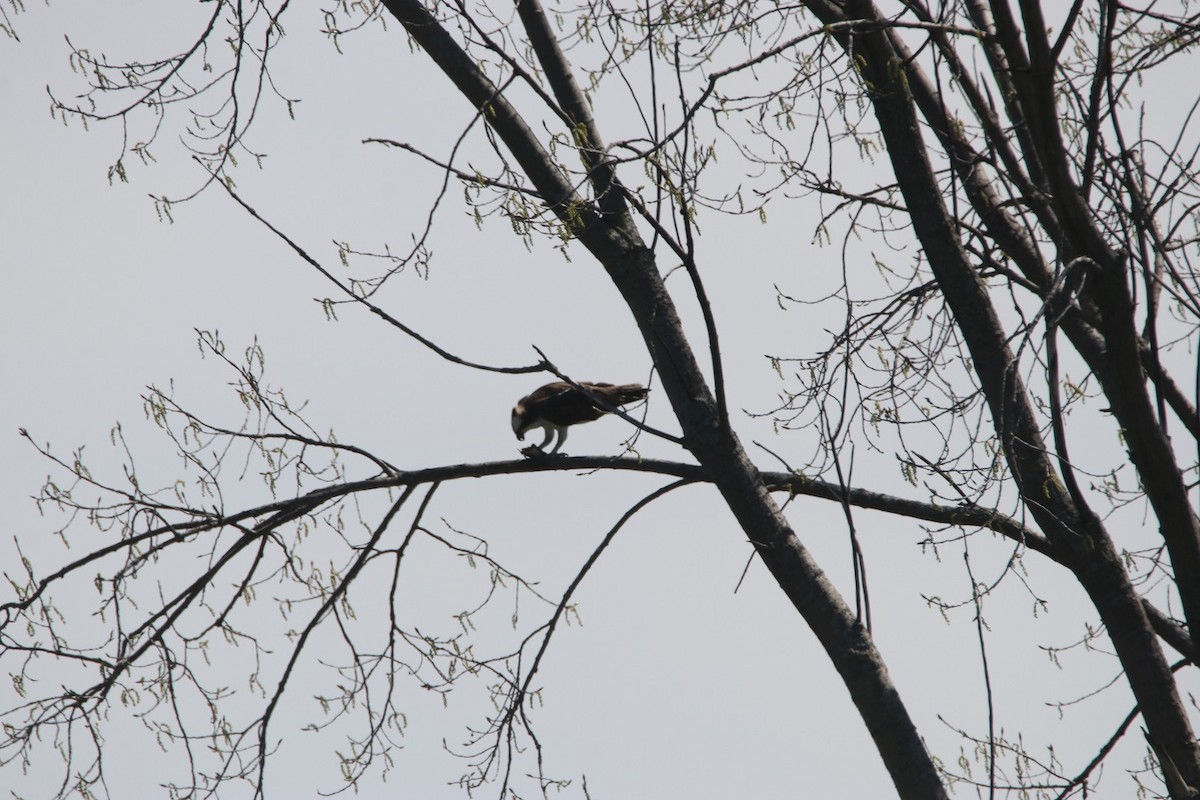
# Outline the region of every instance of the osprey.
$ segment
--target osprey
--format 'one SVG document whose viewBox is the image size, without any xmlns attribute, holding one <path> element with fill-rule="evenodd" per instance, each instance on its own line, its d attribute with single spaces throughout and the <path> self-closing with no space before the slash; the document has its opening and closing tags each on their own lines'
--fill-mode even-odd
<svg viewBox="0 0 1200 800">
<path fill-rule="evenodd" d="M 557 434 L 557 441 L 550 455 L 556 454 L 566 440 L 569 426 L 595 420 L 617 407 L 644 399 L 649 390 L 637 384 L 614 385 L 609 383 L 582 382 L 578 384 L 596 399 L 567 382 L 553 382 L 539 388 L 519 401 L 513 409 L 511 418 L 513 430 L 519 440 L 524 441 L 525 433 L 532 428 L 542 427 L 546 438 L 535 450 L 542 451 Z"/>
</svg>

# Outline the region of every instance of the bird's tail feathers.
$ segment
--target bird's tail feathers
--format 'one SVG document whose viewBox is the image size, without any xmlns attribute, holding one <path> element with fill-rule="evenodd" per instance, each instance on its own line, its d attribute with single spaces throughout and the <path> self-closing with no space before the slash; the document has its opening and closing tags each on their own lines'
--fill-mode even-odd
<svg viewBox="0 0 1200 800">
<path fill-rule="evenodd" d="M 605 386 L 599 394 L 614 405 L 620 406 L 646 399 L 649 390 L 639 384 L 624 384 L 613 386 Z"/>
<path fill-rule="evenodd" d="M 621 406 L 645 399 L 649 390 L 639 384 L 626 384 L 618 385 L 602 382 L 581 382 L 580 385 L 612 406 Z"/>
<path fill-rule="evenodd" d="M 619 404 L 631 403 L 645 399 L 648 394 L 648 389 L 638 384 L 628 384 L 618 387 L 620 395 Z"/>
</svg>

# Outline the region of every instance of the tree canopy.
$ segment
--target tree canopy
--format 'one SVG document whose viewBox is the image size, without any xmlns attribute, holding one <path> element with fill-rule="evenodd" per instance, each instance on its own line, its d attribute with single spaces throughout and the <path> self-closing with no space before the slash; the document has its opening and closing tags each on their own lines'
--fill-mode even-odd
<svg viewBox="0 0 1200 800">
<path fill-rule="evenodd" d="M 67 36 L 76 84 L 50 86 L 52 112 L 63 124 L 121 131 L 107 178 L 148 185 L 157 215 L 168 223 L 212 202 L 272 240 L 279 258 L 319 289 L 322 317 L 355 323 L 381 366 L 391 341 L 405 342 L 404 384 L 423 414 L 399 405 L 390 426 L 444 430 L 429 448 L 384 447 L 351 408 L 315 416 L 269 377 L 265 346 L 199 330 L 200 353 L 225 373 L 233 408 L 198 402 L 170 383 L 148 386 L 142 408 L 173 456 L 147 467 L 119 424 L 105 465 L 21 433 L 53 470 L 37 500 L 68 549 L 49 551 L 22 532 L 0 607 L 0 654 L 15 691 L 4 706 L 0 763 L 39 770 L 57 751 L 60 796 L 107 791 L 112 731 L 141 726 L 160 746 L 171 796 L 267 792 L 296 731 L 333 741 L 343 788 L 403 770 L 410 718 L 437 698 L 460 727 L 445 749 L 462 760 L 457 786 L 502 797 L 589 790 L 570 779 L 588 760 L 557 755 L 538 717 L 555 699 L 541 684 L 567 624 L 587 617 L 578 597 L 625 528 L 683 493 L 703 493 L 722 516 L 693 517 L 679 504 L 658 526 L 716 530 L 739 548 L 721 579 L 769 581 L 833 668 L 868 736 L 855 761 L 878 760 L 900 798 L 998 795 L 1079 798 L 1098 790 L 1182 799 L 1200 795 L 1194 631 L 1200 616 L 1200 521 L 1194 509 L 1200 448 L 1197 253 L 1196 94 L 1188 85 L 1200 20 L 1185 4 L 982 2 L 647 3 L 640 6 L 340 1 L 319 14 L 279 3 L 212 0 L 173 20 L 170 40 L 142 36 L 136 15 L 122 19 L 131 54 Z M 505 413 L 480 409 L 483 384 L 504 378 L 514 399 L 548 380 L 643 381 L 651 398 L 603 422 L 625 442 L 595 456 L 463 450 L 480 413 L 507 436 Z M 891 624 L 896 589 L 950 620 L 970 644 L 978 714 L 958 726 L 935 692 L 911 691 L 888 667 L 954 669 Z M 273 151 L 297 145 L 319 173 L 327 149 L 352 147 L 390 182 L 376 197 L 323 173 L 329 191 L 296 200 L 273 186 Z M 305 113 L 305 89 L 287 76 L 320 59 L 310 79 L 378 127 L 338 139 Z M 1013 697 L 1028 693 L 1063 710 L 1104 702 L 1103 721 L 1031 742 Z M 1021 649 L 1081 679 L 1053 701 L 1010 680 Z M 1077 637 L 1052 643 L 992 630 L 993 614 L 1016 620 L 1063 614 Z M 558 544 L 542 538 L 524 555 L 504 535 L 555 503 Z M 690 564 L 700 536 L 677 542 L 645 575 L 650 587 Z M 580 502 L 565 474 L 637 488 L 637 500 L 606 488 Z M 367 218 L 353 238 L 324 226 L 343 206 Z M 803 695 L 807 666 L 796 660 L 774 693 Z M 628 682 L 647 671 L 642 652 L 617 658 Z M 475 235 L 471 264 L 441 255 Z M 462 505 L 501 504 L 464 528 Z M 30 15 L 5 11 L 4 28 L 16 40 Z M 755 682 L 762 665 L 747 651 L 736 673 Z M 623 374 L 590 375 L 602 352 Z M 495 274 L 501 258 L 544 265 Z M 956 750 L 930 738 L 940 716 Z M 879 542 L 896 529 L 909 534 L 904 548 Z M 168 161 L 175 186 L 155 183 Z M 664 591 L 651 602 L 688 604 Z"/>
</svg>

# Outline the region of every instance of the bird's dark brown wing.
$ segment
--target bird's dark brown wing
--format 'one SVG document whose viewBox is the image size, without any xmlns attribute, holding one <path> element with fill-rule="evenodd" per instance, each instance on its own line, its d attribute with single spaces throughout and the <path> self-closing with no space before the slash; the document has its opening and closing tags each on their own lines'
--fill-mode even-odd
<svg viewBox="0 0 1200 800">
<path fill-rule="evenodd" d="M 525 404 L 527 408 L 537 417 L 544 419 L 556 425 L 573 425 L 598 419 L 604 412 L 597 408 L 590 398 L 579 390 L 564 382 L 556 382 L 540 388 L 530 395 Z"/>
<path fill-rule="evenodd" d="M 520 401 L 527 406 L 540 404 L 549 401 L 562 394 L 576 391 L 571 385 L 565 382 L 552 382 L 538 388 L 524 398 Z"/>
</svg>

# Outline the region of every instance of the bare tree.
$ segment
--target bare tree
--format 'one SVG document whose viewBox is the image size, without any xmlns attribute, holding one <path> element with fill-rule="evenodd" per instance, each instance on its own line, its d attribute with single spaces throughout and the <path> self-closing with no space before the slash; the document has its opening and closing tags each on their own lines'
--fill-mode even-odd
<svg viewBox="0 0 1200 800">
<path fill-rule="evenodd" d="M 263 378 L 260 350 L 236 360 L 214 334 L 201 335 L 205 350 L 228 362 L 249 416 L 240 426 L 206 421 L 167 391 L 151 390 L 145 407 L 183 455 L 192 480 L 152 491 L 130 462 L 121 481 L 95 477 L 79 458 L 44 452 L 72 480 L 47 483 L 41 500 L 87 518 L 107 539 L 50 572 L 7 573 L 15 596 L 1 607 L 0 647 L 24 699 L 5 714 L 4 761 L 24 761 L 47 735 L 69 754 L 61 795 L 102 785 L 104 743 L 94 724 L 132 694 L 153 697 L 141 719 L 189 753 L 190 772 L 173 787 L 184 796 L 244 779 L 260 794 L 289 680 L 313 661 L 312 641 L 332 635 L 348 654 L 330 715 L 361 717 L 361 733 L 342 761 L 348 782 L 384 761 L 402 726 L 401 677 L 440 693 L 469 675 L 489 680 L 496 706 L 470 744 L 466 787 L 495 781 L 503 798 L 529 756 L 544 793 L 550 785 L 528 712 L 535 674 L 580 582 L 616 532 L 642 507 L 684 483 L 710 483 L 840 674 L 901 798 L 938 798 L 962 780 L 987 790 L 1085 796 L 1106 756 L 1139 716 L 1160 772 L 1157 794 L 1180 800 L 1200 793 L 1200 753 L 1179 679 L 1195 668 L 1194 630 L 1200 615 L 1200 524 L 1192 504 L 1200 436 L 1194 355 L 1200 296 L 1190 260 L 1197 252 L 1195 92 L 1165 110 L 1147 88 L 1171 78 L 1198 42 L 1200 18 L 1181 7 L 1104 3 L 1049 10 L 1034 0 L 928 6 L 920 2 L 658 3 L 627 10 L 595 3 L 549 11 L 533 0 L 508 8 L 386 0 L 338 4 L 323 17 L 333 43 L 379 24 L 435 63 L 477 115 L 462 137 L 484 137 L 495 150 L 491 173 L 395 140 L 371 139 L 435 164 L 463 187 L 477 214 L 503 214 L 519 236 L 581 245 L 625 299 L 678 428 L 667 432 L 622 413 L 640 434 L 682 444 L 695 463 L 639 458 L 549 457 L 402 471 L 377 454 L 318 433 Z M 853 514 L 863 507 L 929 523 L 931 547 L 961 540 L 982 640 L 982 606 L 993 586 L 976 580 L 965 546 L 974 536 L 1005 536 L 1012 544 L 1005 575 L 1030 557 L 1053 561 L 1085 591 L 1137 706 L 1087 765 L 1042 764 L 991 729 L 978 736 L 988 776 L 957 775 L 930 754 L 872 639 L 868 585 Z M 212 191 L 223 191 L 336 287 L 326 308 L 361 307 L 463 368 L 569 377 L 547 358 L 525 366 L 492 366 L 449 351 L 388 313 L 376 291 L 398 271 L 425 258 L 421 237 L 405 255 L 341 252 L 343 258 L 383 256 L 383 271 L 345 283 L 236 191 L 233 177 L 259 104 L 277 93 L 269 68 L 290 4 L 217 3 L 193 44 L 155 63 L 115 63 L 76 48 L 72 57 L 93 83 L 80 101 L 55 101 L 63 118 L 153 120 L 153 133 L 118 155 L 110 174 L 125 179 L 129 154 L 146 156 L 164 119 L 205 93 L 228 98 L 214 116 L 191 112 L 189 142 Z M 840 306 L 845 326 L 814 352 L 767 352 L 782 379 L 773 417 L 781 444 L 763 452 L 784 469 L 770 472 L 750 459 L 737 433 L 697 225 L 714 214 L 788 214 L 787 196 L 816 195 L 826 213 L 813 227 L 819 240 L 842 236 L 842 289 L 823 299 L 779 292 L 779 303 Z M 575 469 L 634 470 L 672 478 L 622 514 L 562 597 L 542 597 L 534 583 L 489 558 L 485 541 L 437 532 L 425 521 L 439 486 L 457 478 Z M 484 562 L 495 593 L 539 597 L 546 614 L 507 649 L 482 655 L 458 637 L 428 635 L 405 621 L 395 600 L 416 538 Z M 843 506 L 855 556 L 855 598 L 847 603 L 797 536 L 775 496 L 817 498 Z M 196 664 L 217 637 L 251 645 L 260 703 L 233 716 Z M 286 657 L 269 659 L 244 604 L 267 579 L 287 585 L 276 600 L 293 624 Z M 85 635 L 59 605 L 71 585 L 94 579 L 106 636 Z M 242 506 L 224 501 L 233 460 L 261 463 L 272 497 Z M 335 530 L 347 549 L 336 571 L 314 570 L 302 552 L 308 530 Z M 910 491 L 854 481 L 854 458 L 899 465 Z M 379 585 L 387 601 L 371 617 L 386 629 L 382 648 L 353 609 L 377 603 Z M 599 117 L 597 97 L 623 97 L 635 119 Z M 167 565 L 188 575 L 161 594 L 152 577 Z M 744 165 L 734 188 L 714 166 L 719 156 Z M 698 306 L 703 329 L 686 331 L 677 303 Z M 869 259 L 856 240 L 904 253 Z M 1023 771 L 999 774 L 1007 753 L 1026 760 Z M 665 279 L 677 263 L 690 279 L 685 291 Z M 34 682 L 51 669 L 64 680 Z"/>
</svg>

